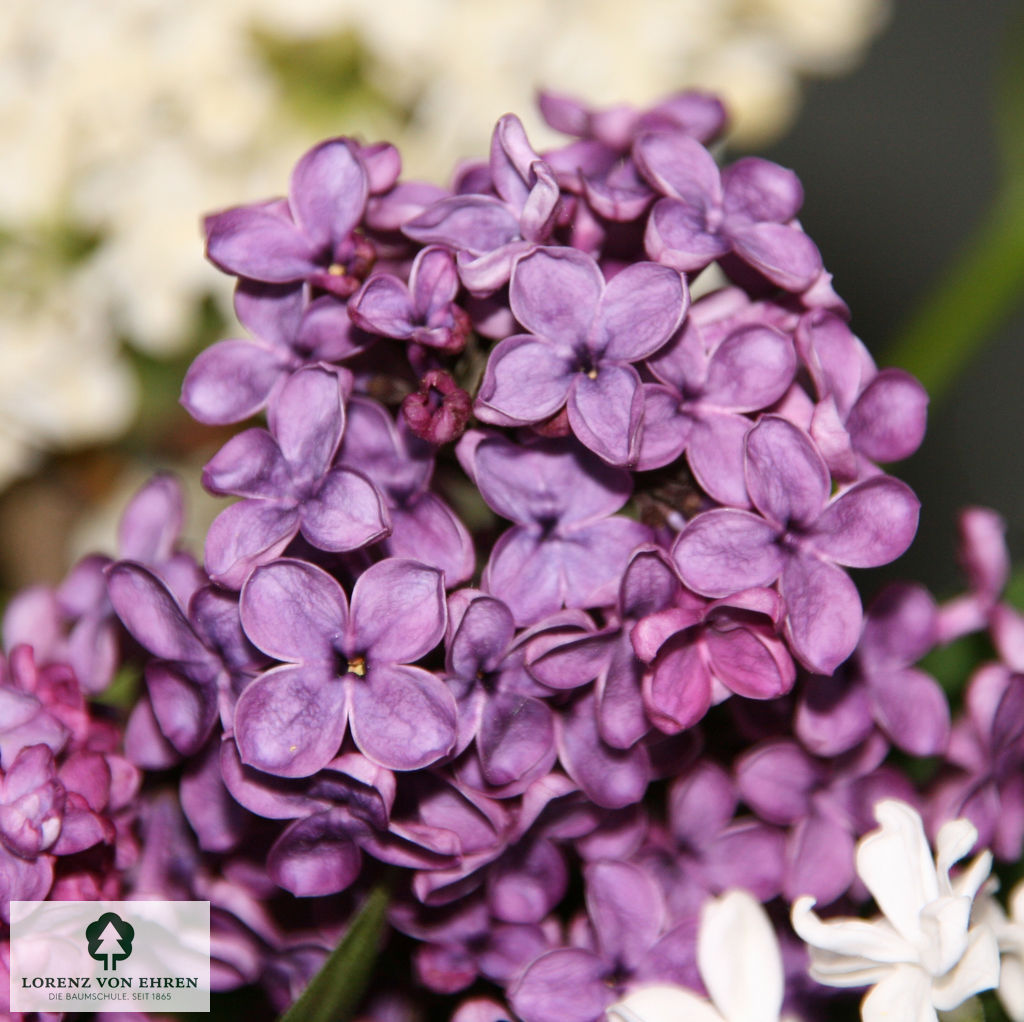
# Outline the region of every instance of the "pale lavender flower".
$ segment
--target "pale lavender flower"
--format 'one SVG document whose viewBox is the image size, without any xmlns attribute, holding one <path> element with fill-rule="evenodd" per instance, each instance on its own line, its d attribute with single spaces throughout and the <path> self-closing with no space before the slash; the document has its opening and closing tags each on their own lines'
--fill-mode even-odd
<svg viewBox="0 0 1024 1022">
<path fill-rule="evenodd" d="M 478 418 L 497 425 L 522 425 L 547 419 L 565 406 L 571 428 L 580 441 L 609 463 L 623 465 L 636 462 L 644 404 L 639 374 L 633 365 L 662 348 L 683 319 L 689 298 L 681 275 L 651 263 L 634 263 L 606 282 L 595 260 L 571 248 L 539 249 L 514 263 L 509 303 L 518 321 L 531 333 L 505 338 L 491 353 L 475 407 Z"/>
<path fill-rule="evenodd" d="M 269 431 L 254 427 L 233 437 L 204 468 L 203 484 L 214 493 L 235 495 L 246 498 L 224 510 L 211 525 L 205 544 L 206 566 L 212 580 L 238 590 L 253 568 L 276 558 L 299 532 L 316 547 L 332 551 L 354 550 L 382 538 L 389 531 L 389 519 L 376 487 L 360 472 L 344 466 L 331 466 L 345 430 L 345 399 L 351 378 L 341 370 L 313 366 L 296 372 L 281 389 L 269 415 Z"/>
<path fill-rule="evenodd" d="M 830 478 L 827 466 L 808 435 L 778 416 L 764 416 L 747 436 L 745 448 L 746 483 L 751 502 L 761 515 L 734 509 L 709 510 L 693 519 L 677 539 L 672 553 L 684 582 L 698 593 L 718 598 L 748 588 L 768 585 L 778 579 L 780 593 L 786 603 L 785 634 L 795 656 L 809 669 L 829 675 L 854 650 L 861 631 L 862 611 L 856 588 L 840 566 L 869 567 L 887 563 L 904 552 L 916 532 L 919 503 L 905 484 L 886 476 L 874 477 L 830 497 Z"/>
<path fill-rule="evenodd" d="M 350 602 L 338 583 L 326 572 L 305 561 L 282 559 L 255 570 L 241 593 L 241 620 L 247 636 L 264 653 L 287 664 L 262 674 L 245 689 L 235 712 L 235 734 L 243 763 L 285 778 L 314 775 L 337 755 L 348 727 L 356 746 L 371 760 L 391 770 L 416 770 L 445 756 L 455 745 L 457 716 L 454 698 L 442 681 L 428 671 L 410 665 L 435 647 L 444 634 L 446 615 L 442 575 L 437 569 L 405 559 L 389 559 L 371 566 L 357 579 Z"/>
</svg>

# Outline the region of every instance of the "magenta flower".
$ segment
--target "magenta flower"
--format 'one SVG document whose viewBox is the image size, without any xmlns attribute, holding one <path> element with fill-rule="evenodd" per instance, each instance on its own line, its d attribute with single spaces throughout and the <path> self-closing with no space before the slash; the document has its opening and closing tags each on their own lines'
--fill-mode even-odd
<svg viewBox="0 0 1024 1022">
<path fill-rule="evenodd" d="M 721 173 L 711 155 L 698 141 L 682 133 L 652 132 L 638 138 L 633 154 L 643 174 L 664 197 L 653 207 L 646 228 L 645 245 L 649 257 L 691 274 L 732 253 L 782 289 L 799 293 L 810 286 L 822 270 L 821 257 L 815 244 L 792 222 L 803 202 L 803 191 L 794 173 L 773 163 L 754 157 L 743 158 Z"/>
<path fill-rule="evenodd" d="M 204 468 L 203 482 L 211 492 L 246 498 L 223 511 L 212 524 L 206 538 L 206 565 L 211 578 L 223 585 L 239 589 L 253 567 L 276 558 L 299 532 L 315 546 L 330 551 L 354 550 L 382 538 L 389 530 L 389 520 L 376 487 L 360 472 L 344 466 L 331 467 L 345 428 L 344 397 L 350 377 L 327 367 L 311 367 L 295 373 L 280 392 L 269 416 L 270 431 L 254 428 L 234 436 Z"/>
<path fill-rule="evenodd" d="M 698 594 L 721 598 L 748 588 L 768 585 L 777 580 L 786 607 L 785 630 L 792 651 L 808 669 L 829 675 L 855 648 L 862 625 L 862 609 L 856 588 L 839 566 L 868 567 L 887 563 L 905 551 L 917 528 L 919 503 L 906 485 L 885 475 L 872 478 L 830 498 L 830 477 L 823 459 L 806 434 L 779 416 L 766 416 L 748 433 L 745 450 L 745 476 L 750 500 L 760 514 L 734 509 L 711 510 L 695 517 L 677 539 L 672 553 L 683 581 Z"/>
<path fill-rule="evenodd" d="M 492 351 L 474 410 L 480 419 L 500 426 L 540 422 L 566 406 L 572 430 L 582 443 L 611 464 L 629 465 L 636 461 L 643 418 L 643 396 L 639 375 L 633 365 L 662 348 L 683 319 L 689 298 L 681 275 L 651 263 L 638 263 L 626 268 L 606 284 L 596 261 L 572 248 L 539 249 L 515 263 L 510 291 L 510 305 L 518 321 L 531 333 L 505 338 Z"/>
<path fill-rule="evenodd" d="M 446 617 L 442 576 L 437 569 L 404 559 L 387 559 L 368 568 L 355 583 L 350 604 L 339 584 L 329 574 L 307 562 L 283 559 L 256 569 L 242 591 L 241 616 L 246 635 L 259 649 L 286 664 L 263 674 L 249 685 L 239 701 L 235 716 L 235 735 L 243 763 L 285 778 L 315 774 L 336 756 L 348 727 L 356 746 L 372 761 L 392 770 L 414 770 L 440 759 L 455 746 L 457 714 L 453 695 L 435 675 L 410 664 L 429 652 L 443 637 Z"/>
</svg>

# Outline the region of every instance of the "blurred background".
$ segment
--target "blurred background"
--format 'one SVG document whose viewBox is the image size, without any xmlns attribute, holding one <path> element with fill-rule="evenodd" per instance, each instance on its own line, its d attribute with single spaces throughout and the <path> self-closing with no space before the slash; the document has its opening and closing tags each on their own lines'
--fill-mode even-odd
<svg viewBox="0 0 1024 1022">
<path fill-rule="evenodd" d="M 191 483 L 224 436 L 193 424 L 176 403 L 183 371 L 199 348 L 232 332 L 229 282 L 203 261 L 199 218 L 204 211 L 283 193 L 293 161 L 315 140 L 336 133 L 395 141 L 403 153 L 406 174 L 444 182 L 458 156 L 484 155 L 493 121 L 509 109 L 521 114 L 538 149 L 553 141 L 531 109 L 535 87 L 546 86 L 600 103 L 648 103 L 689 84 L 720 90 L 734 109 L 728 156 L 757 152 L 798 170 L 807 195 L 802 219 L 853 312 L 852 325 L 882 364 L 905 364 L 937 390 L 923 451 L 894 471 L 914 485 L 924 504 L 920 540 L 895 569 L 944 592 L 954 587 L 953 515 L 965 503 L 988 503 L 1007 517 L 1014 554 L 1024 553 L 1024 402 L 1019 392 L 1024 369 L 1024 141 L 1024 48 L 1016 46 L 1022 0 L 895 0 L 597 0 L 528 0 L 502 5 L 474 0 L 224 0 L 220 2 L 135 0 L 7 0 L 0 29 L 0 595 L 28 582 L 58 580 L 74 555 L 97 545 L 111 550 L 118 507 L 152 469 L 174 467 Z M 193 484 L 193 523 L 209 519 Z"/>
</svg>

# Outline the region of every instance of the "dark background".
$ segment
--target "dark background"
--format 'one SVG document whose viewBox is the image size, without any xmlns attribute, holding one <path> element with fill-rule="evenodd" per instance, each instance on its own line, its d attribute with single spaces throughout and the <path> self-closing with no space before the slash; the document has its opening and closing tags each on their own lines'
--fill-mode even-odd
<svg viewBox="0 0 1024 1022">
<path fill-rule="evenodd" d="M 1011 27 L 1024 18 L 1024 3 L 1014 0 L 895 0 L 890 24 L 874 42 L 861 66 L 851 76 L 807 84 L 804 107 L 790 133 L 765 155 L 798 171 L 807 195 L 801 219 L 808 233 L 817 241 L 838 290 L 852 309 L 852 326 L 882 365 L 887 365 L 886 346 L 912 310 L 920 303 L 965 241 L 993 195 L 997 167 L 992 125 L 994 79 Z M 953 560 L 954 515 L 959 507 L 979 503 L 994 507 L 1008 520 L 1010 548 L 1021 565 L 1024 549 L 1024 299 L 931 411 L 928 434 L 919 453 L 891 470 L 912 485 L 923 502 L 919 539 L 891 573 L 916 578 L 946 595 L 960 582 Z"/>
</svg>

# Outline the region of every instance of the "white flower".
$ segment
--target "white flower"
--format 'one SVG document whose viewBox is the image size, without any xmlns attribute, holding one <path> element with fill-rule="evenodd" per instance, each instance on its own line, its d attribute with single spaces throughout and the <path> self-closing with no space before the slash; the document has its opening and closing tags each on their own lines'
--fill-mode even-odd
<svg viewBox="0 0 1024 1022">
<path fill-rule="evenodd" d="M 978 902 L 973 918 L 978 921 L 984 921 L 995 931 L 1001 955 L 1001 964 L 998 997 L 1008 1017 L 1014 1022 L 1024 1022 L 1024 882 L 1020 882 L 1015 888 L 1008 899 L 1009 917 L 997 900 L 984 891 Z M 985 887 L 994 891 L 997 886 L 994 881 Z"/>
<path fill-rule="evenodd" d="M 702 913 L 697 950 L 698 969 L 710 996 L 710 1002 L 684 987 L 657 985 L 639 988 L 606 1010 L 609 1022 L 732 1022 L 778 1022 L 784 993 L 784 977 L 781 955 L 775 931 L 761 905 L 746 891 L 734 890 L 707 902 Z"/>
<path fill-rule="evenodd" d="M 983 921 L 971 926 L 973 900 L 991 871 L 992 853 L 983 851 L 952 881 L 949 868 L 966 855 L 977 839 L 977 830 L 967 819 L 948 822 L 939 831 L 934 862 L 917 811 L 902 802 L 887 799 L 875 805 L 875 816 L 881 826 L 857 843 L 856 869 L 884 916 L 870 921 L 846 918 L 823 921 L 812 911 L 813 897 L 798 897 L 792 908 L 792 926 L 810 948 L 810 976 L 822 984 L 840 987 L 872 986 L 861 1006 L 863 1022 L 936 1022 L 936 1010 L 952 1010 L 977 993 L 999 984 L 999 952 L 995 930 Z"/>
</svg>

